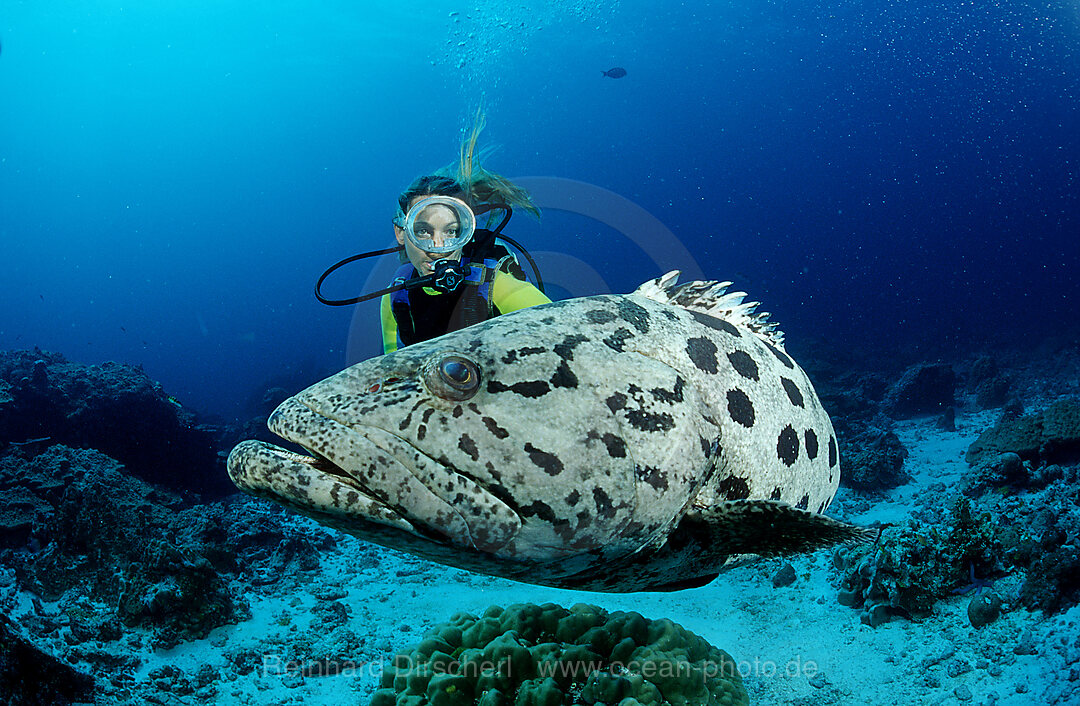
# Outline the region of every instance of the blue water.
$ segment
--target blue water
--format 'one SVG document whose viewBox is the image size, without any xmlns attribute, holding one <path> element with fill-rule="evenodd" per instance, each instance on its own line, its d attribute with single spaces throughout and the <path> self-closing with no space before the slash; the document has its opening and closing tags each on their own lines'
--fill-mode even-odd
<svg viewBox="0 0 1080 706">
<path fill-rule="evenodd" d="M 701 3 L 516 1 L 315 3 L 214 1 L 51 3 L 6 1 L 0 11 L 0 348 L 48 348 L 79 362 L 121 361 L 140 364 L 189 408 L 233 418 L 274 378 L 313 379 L 379 351 L 374 305 L 356 311 L 323 307 L 312 296 L 313 281 L 328 265 L 353 253 L 391 245 L 394 197 L 413 177 L 450 163 L 478 105 L 488 113 L 482 144 L 499 146 L 486 165 L 511 177 L 534 177 L 550 207 L 539 225 L 520 213 L 506 230 L 535 251 L 557 297 L 630 289 L 669 266 L 735 282 L 771 310 L 792 343 L 820 338 L 852 348 L 932 352 L 1011 340 L 1030 343 L 1078 325 L 1080 246 L 1080 13 L 1073 3 L 841 2 Z M 345 297 L 383 286 L 382 271 L 364 263 L 328 282 L 328 295 Z M 626 67 L 621 80 L 600 75 L 613 66 Z"/>
</svg>

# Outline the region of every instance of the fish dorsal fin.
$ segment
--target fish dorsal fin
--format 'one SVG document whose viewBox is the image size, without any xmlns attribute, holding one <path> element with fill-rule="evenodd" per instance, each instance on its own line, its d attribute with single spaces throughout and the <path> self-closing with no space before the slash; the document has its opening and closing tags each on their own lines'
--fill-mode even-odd
<svg viewBox="0 0 1080 706">
<path fill-rule="evenodd" d="M 676 283 L 681 272 L 673 270 L 658 278 L 643 283 L 633 294 L 666 304 L 672 305 L 719 319 L 752 332 L 770 344 L 784 351 L 784 335 L 769 318 L 769 313 L 756 311 L 760 304 L 756 302 L 745 302 L 746 292 L 730 291 L 731 281 L 692 281 L 681 285 Z"/>
</svg>

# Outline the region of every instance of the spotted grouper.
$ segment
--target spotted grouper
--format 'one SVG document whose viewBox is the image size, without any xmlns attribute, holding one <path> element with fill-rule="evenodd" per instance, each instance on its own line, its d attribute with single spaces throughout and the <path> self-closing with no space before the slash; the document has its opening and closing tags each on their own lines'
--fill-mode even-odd
<svg viewBox="0 0 1080 706">
<path fill-rule="evenodd" d="M 590 296 L 524 309 L 353 366 L 306 389 L 280 405 L 268 420 L 271 431 L 309 451 L 301 455 L 258 441 L 244 441 L 229 455 L 228 472 L 240 489 L 287 506 L 322 523 L 373 542 L 468 570 L 551 586 L 613 592 L 677 589 L 704 585 L 723 570 L 746 560 L 872 538 L 875 533 L 822 516 L 837 491 L 840 474 L 835 430 L 804 371 L 785 353 L 782 334 L 726 281 L 677 284 L 677 271 L 643 284 L 633 294 Z"/>
</svg>

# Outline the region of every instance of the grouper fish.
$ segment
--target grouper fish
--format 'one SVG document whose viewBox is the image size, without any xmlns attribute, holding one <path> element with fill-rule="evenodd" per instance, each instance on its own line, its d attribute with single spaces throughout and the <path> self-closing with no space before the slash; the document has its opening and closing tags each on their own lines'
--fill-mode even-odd
<svg viewBox="0 0 1080 706">
<path fill-rule="evenodd" d="M 583 297 L 524 309 L 351 366 L 286 400 L 270 415 L 270 430 L 309 452 L 301 455 L 257 440 L 240 443 L 231 453 L 227 468 L 236 486 L 363 539 L 459 568 L 549 586 L 611 592 L 670 590 L 705 585 L 723 570 L 755 557 L 810 550 L 833 543 L 872 539 L 877 533 L 822 516 L 834 496 L 841 476 L 834 428 L 805 373 L 785 352 L 782 333 L 726 282 L 679 283 L 673 271 L 627 294 Z"/>
</svg>

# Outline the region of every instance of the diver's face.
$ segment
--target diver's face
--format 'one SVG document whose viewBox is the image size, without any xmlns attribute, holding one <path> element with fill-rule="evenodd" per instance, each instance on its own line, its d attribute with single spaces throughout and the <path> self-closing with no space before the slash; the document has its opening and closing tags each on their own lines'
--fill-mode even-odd
<svg viewBox="0 0 1080 706">
<path fill-rule="evenodd" d="M 455 237 L 460 227 L 456 213 L 450 208 L 436 206 L 425 208 L 422 222 L 418 219 L 414 227 L 433 240 L 436 247 L 441 245 L 443 237 Z M 417 247 L 406 235 L 405 230 L 395 224 L 395 236 L 399 244 L 404 246 L 407 257 L 416 270 L 423 276 L 433 273 L 435 261 L 444 259 L 460 260 L 462 251 L 460 248 L 448 253 L 431 253 Z M 408 205 L 411 210 L 417 203 L 427 197 L 422 195 L 413 198 Z"/>
</svg>

